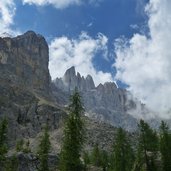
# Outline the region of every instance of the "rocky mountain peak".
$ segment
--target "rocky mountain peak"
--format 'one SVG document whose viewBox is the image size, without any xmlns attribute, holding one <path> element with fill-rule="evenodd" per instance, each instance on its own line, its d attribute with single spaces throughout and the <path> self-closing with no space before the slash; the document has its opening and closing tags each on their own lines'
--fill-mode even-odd
<svg viewBox="0 0 171 171">
<path fill-rule="evenodd" d="M 0 37 L 4 38 L 7 37 L 12 37 L 12 35 L 8 34 L 10 33 L 4 32 L 0 34 Z"/>
<path fill-rule="evenodd" d="M 73 65 L 71 68 L 67 69 L 64 75 L 64 77 L 71 77 L 69 78 L 76 76 L 75 67 Z"/>
<path fill-rule="evenodd" d="M 33 48 L 34 46 L 38 47 L 43 46 L 48 50 L 48 46 L 46 41 L 43 36 L 39 35 L 41 34 L 36 34 L 36 33 L 32 31 L 28 31 L 22 35 L 18 36 L 14 38 L 15 42 L 19 45 L 18 46 L 22 47 L 20 46 L 27 48 L 29 51 L 30 49 L 28 48 Z"/>
<path fill-rule="evenodd" d="M 29 31 L 24 34 L 13 38 L 8 37 L 0 39 L 0 78 L 1 82 L 9 82 L 16 85 L 21 86 L 25 86 L 29 88 L 30 89 L 34 89 L 42 91 L 47 92 L 49 91 L 50 77 L 48 68 L 49 56 L 49 52 L 47 43 L 43 37 L 38 34 L 37 34 L 32 31 Z"/>
<path fill-rule="evenodd" d="M 93 79 L 91 75 L 87 75 L 86 77 L 81 76 L 81 74 L 75 72 L 75 67 L 70 67 L 65 73 L 63 78 L 57 78 L 54 82 L 54 86 L 56 86 L 59 91 L 65 92 L 66 96 L 66 97 L 72 94 L 72 91 L 77 87 L 81 94 L 84 104 L 84 105 L 87 115 L 91 118 L 102 121 L 107 122 L 115 126 L 120 126 L 129 130 L 130 130 L 134 127 L 132 126 L 131 126 L 128 129 L 128 125 L 134 125 L 135 127 L 136 125 L 136 119 L 126 112 L 131 109 L 135 108 L 134 101 L 132 101 L 132 99 L 127 97 L 127 91 L 119 88 L 117 86 L 114 82 L 107 82 L 103 84 L 100 84 L 96 87 L 94 83 Z M 55 93 L 57 97 L 61 96 L 56 90 Z M 64 102 L 66 98 L 63 96 Z"/>
<path fill-rule="evenodd" d="M 110 91 L 116 90 L 117 88 L 116 84 L 113 82 L 108 82 L 104 83 L 105 90 L 106 89 Z"/>
<path fill-rule="evenodd" d="M 75 67 L 73 65 L 71 68 L 67 69 L 64 75 L 61 79 L 61 81 L 59 78 L 54 81 L 56 85 L 61 85 L 60 88 L 64 89 L 64 90 L 69 92 L 74 90 L 77 87 L 79 91 L 88 91 L 95 88 L 95 85 L 93 79 L 90 75 L 87 75 L 87 77 L 81 76 L 81 75 L 78 71 L 76 75 Z M 63 85 L 61 82 L 62 79 Z"/>
<path fill-rule="evenodd" d="M 90 76 L 92 75 L 87 75 L 86 80 L 86 86 L 88 90 L 95 89 L 95 85 L 92 77 Z"/>
</svg>

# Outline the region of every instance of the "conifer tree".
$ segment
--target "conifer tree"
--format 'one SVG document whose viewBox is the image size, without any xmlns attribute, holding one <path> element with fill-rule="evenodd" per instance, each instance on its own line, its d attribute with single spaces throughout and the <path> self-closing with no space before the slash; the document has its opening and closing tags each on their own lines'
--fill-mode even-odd
<svg viewBox="0 0 171 171">
<path fill-rule="evenodd" d="M 157 167 L 155 165 L 155 160 L 157 155 L 158 149 L 158 138 L 156 132 L 152 130 L 148 124 L 142 120 L 140 120 L 140 122 L 138 126 L 139 128 L 138 146 L 137 151 L 137 163 L 141 163 L 141 166 L 138 167 L 142 167 L 143 164 L 145 164 L 145 169 L 148 171 L 157 171 Z"/>
<path fill-rule="evenodd" d="M 115 144 L 114 142 L 114 150 L 112 156 L 113 161 L 112 161 L 110 170 L 115 171 L 129 171 L 131 170 L 133 166 L 134 156 L 133 151 L 128 139 L 125 131 L 121 128 L 119 128 L 117 132 Z"/>
<path fill-rule="evenodd" d="M 108 167 L 109 162 L 109 158 L 107 152 L 104 150 L 100 149 L 98 144 L 96 142 L 96 144 L 93 149 L 91 153 L 90 163 L 95 166 L 100 167 L 102 167 L 103 171 L 106 171 Z"/>
<path fill-rule="evenodd" d="M 41 138 L 40 143 L 38 149 L 38 153 L 37 151 L 39 159 L 40 162 L 39 171 L 49 171 L 48 160 L 48 155 L 51 147 L 50 138 L 49 140 L 48 126 L 46 126 L 44 130 L 44 133 L 42 137 Z"/>
<path fill-rule="evenodd" d="M 90 156 L 88 152 L 86 151 L 84 151 L 83 154 L 84 168 L 84 170 L 87 170 L 87 165 L 90 164 Z"/>
<path fill-rule="evenodd" d="M 93 165 L 97 166 L 101 166 L 101 155 L 100 150 L 98 144 L 96 144 L 93 149 L 91 156 L 91 160 Z"/>
<path fill-rule="evenodd" d="M 0 124 L 0 166 L 3 167 L 5 166 L 6 157 L 4 156 L 6 155 L 8 150 L 7 145 L 7 129 L 8 123 L 6 118 L 2 120 Z"/>
<path fill-rule="evenodd" d="M 169 132 L 169 128 L 167 124 L 163 121 L 162 120 L 160 127 L 160 150 L 162 157 L 162 159 L 163 171 L 171 171 L 171 133 Z"/>
<path fill-rule="evenodd" d="M 64 132 L 64 137 L 61 151 L 60 156 L 60 170 L 63 171 L 81 171 L 82 169 L 82 164 L 80 159 L 82 147 L 83 147 L 84 139 L 84 125 L 81 117 L 83 110 L 82 101 L 81 103 L 81 98 L 77 90 L 76 89 L 73 95 L 72 95 L 70 99 L 69 114 L 68 118 L 65 125 Z"/>
<path fill-rule="evenodd" d="M 102 150 L 101 153 L 101 166 L 103 170 L 103 171 L 107 171 L 109 163 L 109 157 L 106 151 L 104 150 Z"/>
</svg>

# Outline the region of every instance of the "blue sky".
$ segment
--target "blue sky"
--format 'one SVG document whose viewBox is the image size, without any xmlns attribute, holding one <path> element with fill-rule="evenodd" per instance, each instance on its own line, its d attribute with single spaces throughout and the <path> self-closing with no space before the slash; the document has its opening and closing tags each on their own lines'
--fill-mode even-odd
<svg viewBox="0 0 171 171">
<path fill-rule="evenodd" d="M 46 39 L 49 45 L 49 67 L 52 78 L 61 77 L 64 73 L 66 69 L 74 65 L 79 72 L 83 75 L 91 74 L 92 75 L 96 85 L 109 81 L 116 81 L 120 87 L 126 87 L 134 96 L 138 98 L 154 111 L 157 109 L 163 113 L 168 117 L 167 111 L 171 108 L 170 102 L 171 92 L 171 50 L 170 52 L 171 36 L 170 32 L 171 28 L 171 0 L 1 0 L 0 5 L 0 35 L 4 32 L 14 35 L 22 34 L 28 30 L 32 30 L 43 35 Z"/>
<path fill-rule="evenodd" d="M 99 31 L 112 39 L 119 37 L 120 35 L 124 35 L 130 38 L 135 31 L 129 26 L 134 24 L 140 25 L 144 24 L 145 14 L 143 13 L 145 2 L 141 4 L 136 0 L 105 0 L 98 4 L 94 4 L 74 5 L 68 7 L 64 9 L 56 9 L 53 5 L 39 6 L 31 5 L 27 4 L 23 5 L 21 1 L 18 1 L 21 3 L 17 3 L 17 7 L 16 14 L 14 18 L 15 23 L 14 26 L 20 28 L 21 31 L 26 31 L 29 29 L 35 30 L 49 39 L 49 37 L 52 38 L 58 36 L 67 35 L 65 36 L 73 37 L 77 36 L 83 30 L 88 32 L 91 36 L 95 36 Z"/>
</svg>

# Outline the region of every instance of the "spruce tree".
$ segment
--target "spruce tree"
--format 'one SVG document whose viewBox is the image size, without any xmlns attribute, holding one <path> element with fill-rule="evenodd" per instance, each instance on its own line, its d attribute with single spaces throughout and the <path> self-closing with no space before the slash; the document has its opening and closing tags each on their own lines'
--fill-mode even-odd
<svg viewBox="0 0 171 171">
<path fill-rule="evenodd" d="M 160 150 L 162 158 L 163 171 L 171 171 L 171 133 L 169 132 L 169 128 L 167 124 L 163 121 L 162 120 L 160 127 Z"/>
<path fill-rule="evenodd" d="M 116 139 L 114 145 L 114 150 L 112 156 L 113 161 L 110 162 L 112 162 L 111 165 L 110 170 L 115 171 L 130 171 L 132 168 L 133 167 L 134 155 L 132 148 L 128 139 L 125 131 L 121 128 L 119 128 L 117 132 Z"/>
<path fill-rule="evenodd" d="M 90 163 L 90 156 L 88 152 L 89 151 L 84 151 L 83 154 L 84 168 L 84 170 L 87 170 L 87 167 Z"/>
<path fill-rule="evenodd" d="M 101 166 L 101 155 L 100 150 L 98 144 L 96 144 L 93 149 L 92 152 L 91 157 L 91 161 L 94 166 Z"/>
<path fill-rule="evenodd" d="M 103 150 L 101 152 L 101 166 L 103 170 L 103 171 L 107 171 L 109 163 L 109 157 L 107 151 Z"/>
<path fill-rule="evenodd" d="M 7 145 L 7 129 L 8 123 L 6 118 L 2 120 L 0 124 L 0 166 L 3 167 L 5 166 L 6 156 L 4 155 L 6 155 L 8 150 Z"/>
<path fill-rule="evenodd" d="M 48 155 L 51 147 L 50 138 L 49 140 L 48 126 L 46 126 L 44 130 L 44 133 L 42 137 L 41 138 L 40 143 L 38 149 L 38 156 L 40 163 L 39 167 L 39 171 L 49 171 L 48 160 Z"/>
<path fill-rule="evenodd" d="M 68 118 L 65 124 L 64 133 L 64 137 L 61 151 L 60 156 L 60 170 L 63 171 L 81 171 L 82 169 L 82 164 L 80 158 L 83 145 L 84 141 L 84 125 L 81 117 L 83 110 L 82 101 L 81 103 L 81 98 L 77 90 L 76 89 L 73 95 L 72 95 L 70 99 L 69 114 Z"/>
<path fill-rule="evenodd" d="M 142 164 L 139 166 L 142 170 L 143 164 L 145 164 L 145 169 L 148 171 L 157 171 L 157 167 L 155 165 L 155 161 L 157 156 L 158 148 L 158 138 L 156 132 L 151 129 L 149 125 L 145 122 L 142 120 L 140 120 L 140 122 L 138 126 L 139 128 L 138 146 L 137 151 L 137 164 Z"/>
<path fill-rule="evenodd" d="M 98 144 L 96 142 L 96 144 L 93 149 L 91 153 L 91 164 L 98 167 L 102 167 L 103 171 L 106 171 L 108 167 L 109 162 L 109 158 L 107 152 L 104 150 L 100 149 Z"/>
</svg>

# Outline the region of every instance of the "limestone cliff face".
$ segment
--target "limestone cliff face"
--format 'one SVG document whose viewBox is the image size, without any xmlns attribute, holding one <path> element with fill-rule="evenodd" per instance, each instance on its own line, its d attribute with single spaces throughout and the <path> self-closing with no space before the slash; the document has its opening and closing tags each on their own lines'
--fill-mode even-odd
<svg viewBox="0 0 171 171">
<path fill-rule="evenodd" d="M 94 82 L 91 76 L 89 74 L 85 79 L 83 76 L 81 77 L 80 73 L 77 73 L 76 75 L 75 68 L 76 67 L 72 67 L 66 71 L 62 79 L 58 78 L 57 78 L 55 82 L 58 86 L 60 89 L 64 89 L 64 91 L 72 92 L 77 86 L 78 90 L 83 91 L 87 91 L 95 88 Z"/>
<path fill-rule="evenodd" d="M 62 78 L 57 78 L 54 82 L 54 87 L 53 92 L 56 97 L 58 101 L 63 102 L 63 104 L 67 104 L 67 100 L 69 96 L 73 91 L 76 86 L 79 91 L 80 91 L 83 101 L 87 116 L 96 120 L 103 121 L 111 124 L 115 126 L 120 126 L 129 130 L 131 130 L 135 129 L 137 123 L 137 119 L 136 119 L 130 115 L 127 111 L 134 108 L 136 106 L 135 102 L 127 98 L 127 96 L 128 92 L 126 90 L 118 88 L 114 82 L 107 82 L 104 84 L 100 84 L 96 87 L 95 88 L 94 82 L 91 76 L 89 74 L 86 78 L 82 76 L 78 72 L 76 75 L 75 69 L 76 68 L 72 67 L 67 70 Z M 58 92 L 63 92 L 63 95 L 62 95 Z"/>
<path fill-rule="evenodd" d="M 14 146 L 17 139 L 35 137 L 42 129 L 47 122 L 51 126 L 49 128 L 53 130 L 59 128 L 59 125 L 61 118 L 66 116 L 65 112 L 59 108 L 53 99 L 51 92 L 50 85 L 50 77 L 48 67 L 49 57 L 48 46 L 45 40 L 42 36 L 35 33 L 30 31 L 22 35 L 12 38 L 7 37 L 5 38 L 0 38 L 0 121 L 4 116 L 8 118 L 9 126 L 9 139 L 10 145 Z"/>
<path fill-rule="evenodd" d="M 14 37 L 16 38 L 0 38 L 0 80 L 4 82 L 8 82 L 8 83 L 27 87 L 32 89 L 41 90 L 48 92 L 49 90 L 50 77 L 48 69 L 49 56 L 48 51 L 48 46 L 44 38 L 41 36 L 31 31 L 29 31 L 24 34 L 20 36 Z"/>
</svg>

